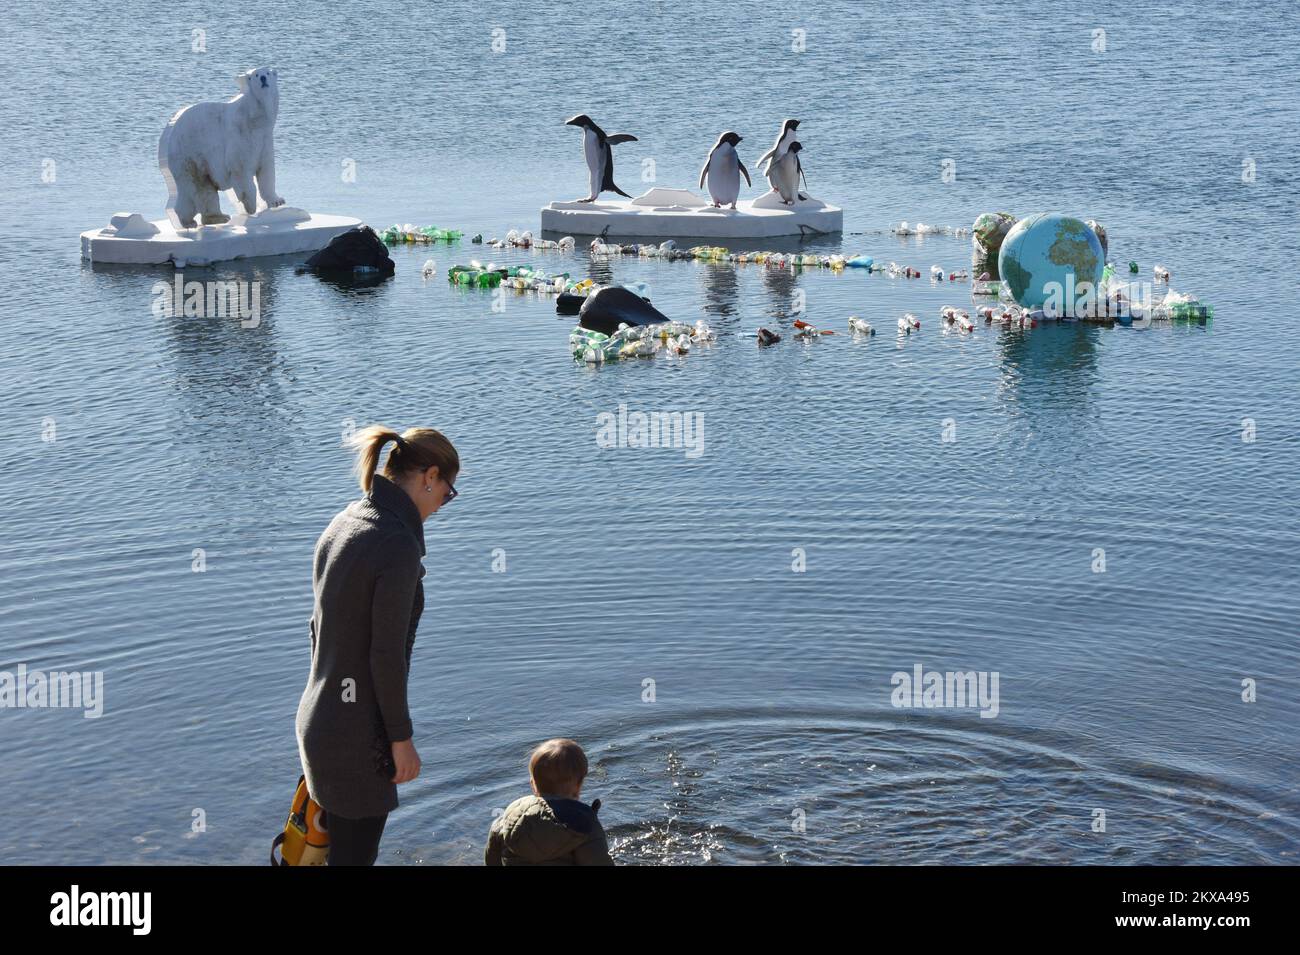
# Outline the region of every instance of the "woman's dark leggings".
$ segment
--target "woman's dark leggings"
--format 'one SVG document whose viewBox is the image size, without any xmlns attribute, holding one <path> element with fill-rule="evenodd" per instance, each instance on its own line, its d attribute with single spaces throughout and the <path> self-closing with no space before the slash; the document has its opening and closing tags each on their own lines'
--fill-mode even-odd
<svg viewBox="0 0 1300 955">
<path fill-rule="evenodd" d="M 328 866 L 372 866 L 376 860 L 380 841 L 386 823 L 387 813 L 381 816 L 351 819 L 329 814 L 327 818 L 329 841 Z"/>
</svg>

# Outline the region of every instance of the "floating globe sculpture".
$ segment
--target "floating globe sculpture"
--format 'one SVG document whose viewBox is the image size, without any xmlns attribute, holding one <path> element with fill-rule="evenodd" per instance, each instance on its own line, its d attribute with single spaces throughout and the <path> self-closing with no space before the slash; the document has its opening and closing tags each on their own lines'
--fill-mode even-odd
<svg viewBox="0 0 1300 955">
<path fill-rule="evenodd" d="M 1028 308 L 1044 307 L 1050 301 L 1070 314 L 1085 286 L 1095 291 L 1104 267 L 1104 255 L 1097 234 L 1081 220 L 1064 215 L 1043 213 L 1023 218 L 1010 230 L 1002 244 L 999 256 L 999 273 L 1016 303 Z"/>
</svg>

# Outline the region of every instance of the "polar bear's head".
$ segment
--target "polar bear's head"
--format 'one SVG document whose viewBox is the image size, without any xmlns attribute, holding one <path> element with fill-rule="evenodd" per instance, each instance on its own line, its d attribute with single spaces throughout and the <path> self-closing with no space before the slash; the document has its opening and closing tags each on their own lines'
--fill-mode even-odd
<svg viewBox="0 0 1300 955">
<path fill-rule="evenodd" d="M 258 104 L 273 121 L 278 115 L 278 72 L 268 68 L 258 68 L 249 70 L 237 76 L 240 92 Z"/>
</svg>

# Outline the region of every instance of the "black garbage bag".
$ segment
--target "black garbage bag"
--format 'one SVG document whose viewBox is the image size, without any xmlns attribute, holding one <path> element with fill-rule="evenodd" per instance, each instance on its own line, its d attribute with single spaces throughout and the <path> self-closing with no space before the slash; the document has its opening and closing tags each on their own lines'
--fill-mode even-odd
<svg viewBox="0 0 1300 955">
<path fill-rule="evenodd" d="M 668 322 L 669 318 L 659 311 L 645 299 L 630 290 L 620 286 L 606 286 L 589 294 L 579 310 L 579 326 L 606 334 L 613 334 L 621 323 L 630 326 L 656 324 Z"/>
<path fill-rule="evenodd" d="M 341 273 L 391 275 L 395 273 L 395 266 L 386 246 L 373 229 L 367 225 L 360 225 L 333 238 L 328 245 L 311 256 L 304 265 L 306 269 L 316 273 L 336 275 Z"/>
</svg>

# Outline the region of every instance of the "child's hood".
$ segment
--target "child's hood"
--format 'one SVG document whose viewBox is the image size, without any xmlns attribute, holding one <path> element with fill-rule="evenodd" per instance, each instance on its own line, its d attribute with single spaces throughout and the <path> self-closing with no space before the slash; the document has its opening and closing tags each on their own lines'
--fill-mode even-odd
<svg viewBox="0 0 1300 955">
<path fill-rule="evenodd" d="M 526 862 L 544 862 L 570 854 L 588 840 L 598 824 L 597 815 L 600 804 L 599 799 L 589 806 L 575 799 L 529 795 L 510 804 L 496 824 L 504 845 L 513 855 Z"/>
</svg>

